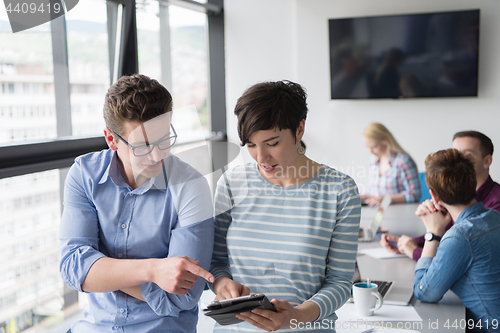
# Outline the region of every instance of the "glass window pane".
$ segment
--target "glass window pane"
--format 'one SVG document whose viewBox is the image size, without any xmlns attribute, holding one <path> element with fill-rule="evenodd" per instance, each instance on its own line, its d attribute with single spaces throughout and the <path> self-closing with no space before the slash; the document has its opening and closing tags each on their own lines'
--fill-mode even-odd
<svg viewBox="0 0 500 333">
<path fill-rule="evenodd" d="M 37 325 L 53 316 L 62 316 L 62 305 L 63 283 L 59 273 L 58 264 L 59 247 L 58 240 L 61 210 L 59 170 L 48 171 L 4 179 L 0 179 L 0 253 L 0 331 L 14 332 L 23 331 L 29 327 Z"/>
<path fill-rule="evenodd" d="M 76 136 L 101 135 L 104 127 L 102 112 L 104 97 L 110 82 L 108 47 L 107 16 L 106 2 L 102 0 L 85 0 L 78 3 L 76 7 L 66 13 L 69 73 L 71 92 L 72 126 L 73 130 L 72 134 Z"/>
<path fill-rule="evenodd" d="M 168 78 L 162 78 L 162 66 L 170 66 L 172 75 L 171 79 L 174 110 L 182 109 L 182 112 L 174 112 L 174 118 L 173 122 L 179 135 L 178 139 L 179 143 L 206 138 L 210 132 L 207 107 L 208 85 L 208 79 L 206 27 L 207 23 L 206 14 L 174 6 L 168 6 L 170 29 L 170 57 L 162 57 L 160 43 L 160 22 L 159 5 L 157 1 L 145 1 L 137 4 L 138 45 L 139 51 L 139 72 L 156 79 L 167 86 Z M 171 58 L 171 64 L 161 63 L 164 58 Z"/>
<path fill-rule="evenodd" d="M 12 33 L 6 11 L 0 10 L 0 143 L 23 142 L 44 139 L 51 139 L 57 137 L 56 124 L 52 47 L 50 22 L 21 32 Z"/>
<path fill-rule="evenodd" d="M 159 3 L 158 1 L 145 1 L 143 2 L 137 2 L 136 6 L 137 12 L 136 16 L 138 33 L 138 52 L 139 72 L 163 83 L 161 75 L 160 34 Z"/>
<path fill-rule="evenodd" d="M 209 113 L 207 105 L 208 88 L 207 25 L 207 18 L 206 14 L 170 5 L 170 26 L 172 71 L 172 85 L 174 105 L 174 109 L 192 106 L 196 111 L 197 117 L 193 117 L 193 112 L 174 113 L 174 122 L 179 128 L 179 142 L 189 141 L 201 137 L 207 137 L 210 131 Z M 180 123 L 190 124 L 184 133 L 180 127 Z"/>
</svg>

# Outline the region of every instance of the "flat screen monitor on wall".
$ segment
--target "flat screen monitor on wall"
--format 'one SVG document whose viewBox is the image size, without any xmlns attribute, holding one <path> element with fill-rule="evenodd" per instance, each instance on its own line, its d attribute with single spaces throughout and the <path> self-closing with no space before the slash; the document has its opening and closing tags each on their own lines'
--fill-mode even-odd
<svg viewBox="0 0 500 333">
<path fill-rule="evenodd" d="M 398 98 L 477 96 L 478 86 L 479 18 L 479 10 L 369 17 L 329 19 L 331 99 Z"/>
</svg>

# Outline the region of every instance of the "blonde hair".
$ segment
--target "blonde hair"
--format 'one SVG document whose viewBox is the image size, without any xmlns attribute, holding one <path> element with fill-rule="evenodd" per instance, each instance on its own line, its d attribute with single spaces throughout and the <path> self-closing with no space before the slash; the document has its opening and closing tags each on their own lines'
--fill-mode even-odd
<svg viewBox="0 0 500 333">
<path fill-rule="evenodd" d="M 379 123 L 369 123 L 362 132 L 364 137 L 378 141 L 382 141 L 386 140 L 388 144 L 389 153 L 400 153 L 410 156 L 399 144 L 388 129 L 383 125 Z"/>
</svg>

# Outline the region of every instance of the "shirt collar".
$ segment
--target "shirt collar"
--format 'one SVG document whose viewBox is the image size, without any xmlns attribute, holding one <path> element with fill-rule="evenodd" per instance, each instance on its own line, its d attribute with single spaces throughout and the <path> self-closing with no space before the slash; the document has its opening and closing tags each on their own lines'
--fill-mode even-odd
<svg viewBox="0 0 500 333">
<path fill-rule="evenodd" d="M 477 201 L 479 201 L 483 202 L 484 200 L 487 196 L 494 186 L 494 182 L 491 177 L 492 176 L 488 176 L 487 180 L 483 183 L 477 191 L 476 197 L 477 199 Z"/>
<path fill-rule="evenodd" d="M 395 158 L 397 154 L 398 153 L 392 153 L 389 155 L 388 162 L 391 166 L 392 164 L 392 163 Z"/>
<path fill-rule="evenodd" d="M 111 160 L 99 182 L 99 184 L 104 184 L 108 179 L 109 178 L 118 186 L 124 186 L 123 182 L 124 183 L 126 184 L 126 183 L 121 176 L 119 172 L 118 165 L 118 160 L 116 151 L 112 151 L 112 156 Z"/>
<path fill-rule="evenodd" d="M 396 158 L 397 154 L 398 153 L 391 153 L 388 158 L 388 161 L 389 165 L 392 165 L 393 160 Z M 374 155 L 373 154 L 375 162 L 377 163 L 374 163 L 378 166 L 380 166 L 380 158 L 379 158 Z"/>
<path fill-rule="evenodd" d="M 154 189 L 159 190 L 165 192 L 167 188 L 167 175 L 165 169 L 165 165 L 163 165 L 162 172 L 157 176 L 150 179 L 151 180 L 146 183 L 142 186 L 146 186 L 147 183 L 148 189 Z"/>
<path fill-rule="evenodd" d="M 460 222 L 462 220 L 466 219 L 471 216 L 476 215 L 478 215 L 486 211 L 487 211 L 482 202 L 477 202 L 477 203 L 468 207 L 461 212 L 458 217 L 456 223 Z"/>
<path fill-rule="evenodd" d="M 110 178 L 113 183 L 118 186 L 123 187 L 130 187 L 123 178 L 119 171 L 118 164 L 118 159 L 116 151 L 113 151 L 113 155 L 111 160 L 99 182 L 99 184 L 103 184 Z M 166 173 L 163 165 L 163 172 L 158 176 L 152 178 L 138 188 L 134 190 L 138 194 L 142 194 L 146 192 L 150 189 L 155 189 L 163 191 L 166 191 Z"/>
</svg>

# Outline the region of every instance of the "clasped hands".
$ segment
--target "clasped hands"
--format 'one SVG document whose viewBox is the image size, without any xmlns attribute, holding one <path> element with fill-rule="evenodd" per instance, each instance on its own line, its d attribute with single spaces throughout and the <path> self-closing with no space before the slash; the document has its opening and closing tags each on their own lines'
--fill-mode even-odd
<svg viewBox="0 0 500 333">
<path fill-rule="evenodd" d="M 290 327 L 290 321 L 297 317 L 296 309 L 289 302 L 282 300 L 272 299 L 271 302 L 276 308 L 276 312 L 257 308 L 248 312 L 237 314 L 236 317 L 268 332 L 275 331 L 281 328 Z M 248 295 L 250 294 L 250 289 L 247 287 L 227 277 L 219 277 L 213 285 L 213 290 L 217 295 L 215 300 L 223 300 Z"/>
<path fill-rule="evenodd" d="M 429 231 L 436 235 L 441 236 L 443 235 L 447 224 L 451 221 L 451 216 L 446 209 L 433 199 L 429 199 L 421 203 L 418 207 L 415 213 L 421 219 L 425 226 L 427 231 Z M 380 244 L 391 252 L 406 254 L 408 257 L 413 258 L 413 252 L 418 246 L 412 238 L 406 235 L 398 236 L 387 234 L 382 234 Z M 397 246 L 389 243 L 389 241 L 397 244 Z"/>
<path fill-rule="evenodd" d="M 415 213 L 416 215 L 420 217 L 423 222 L 425 226 L 427 231 L 432 233 L 438 236 L 442 236 L 444 234 L 446 226 L 449 224 L 452 218 L 450 214 L 447 209 L 433 199 L 429 199 L 420 204 Z"/>
</svg>

